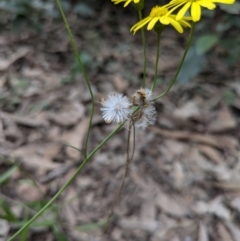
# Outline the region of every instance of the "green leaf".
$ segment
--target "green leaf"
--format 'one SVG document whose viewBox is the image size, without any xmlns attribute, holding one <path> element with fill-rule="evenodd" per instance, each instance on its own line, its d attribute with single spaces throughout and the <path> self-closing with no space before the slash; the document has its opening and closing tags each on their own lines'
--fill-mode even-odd
<svg viewBox="0 0 240 241">
<path fill-rule="evenodd" d="M 55 223 L 56 225 L 56 220 L 44 220 L 46 221 L 39 222 L 35 222 L 31 223 L 30 227 L 29 225 L 30 229 L 32 226 L 32 228 L 45 227 L 52 227 Z M 13 228 L 20 228 L 25 225 L 28 221 L 17 221 L 12 223 L 11 224 Z"/>
<path fill-rule="evenodd" d="M 27 228 L 21 233 L 20 237 L 20 241 L 26 241 L 28 237 L 29 232 L 29 228 Z M 25 209 L 24 214 L 24 221 L 27 221 L 29 218 L 29 214 L 28 209 Z"/>
<path fill-rule="evenodd" d="M 236 15 L 240 14 L 240 3 L 238 2 L 233 3 L 235 4 L 228 4 L 230 5 L 226 4 L 219 4 L 219 6 L 221 9 L 222 10 L 230 14 L 236 14 Z"/>
<path fill-rule="evenodd" d="M 235 97 L 234 93 L 232 91 L 228 90 L 227 89 L 224 93 L 224 97 L 223 95 L 224 99 L 224 102 L 228 105 L 232 105 L 234 103 Z"/>
<path fill-rule="evenodd" d="M 68 241 L 68 240 L 64 234 L 60 231 L 59 230 L 57 226 L 55 224 L 53 227 L 53 231 L 58 241 Z"/>
<path fill-rule="evenodd" d="M 74 8 L 74 12 L 82 16 L 83 17 L 93 17 L 95 13 L 93 9 L 87 4 L 83 3 L 78 3 Z"/>
<path fill-rule="evenodd" d="M 1 204 L 1 207 L 5 214 L 4 215 L 0 215 L 0 218 L 10 221 L 16 221 L 17 219 L 17 218 L 13 212 L 12 213 L 11 209 L 8 204 L 4 201 L 3 200 L 0 204 Z"/>
<path fill-rule="evenodd" d="M 190 80 L 201 72 L 205 64 L 206 59 L 205 56 L 197 54 L 195 49 L 194 47 L 190 47 L 185 59 L 185 60 L 181 69 L 178 76 L 177 81 L 181 83 L 181 84 L 185 84 L 189 82 Z"/>
<path fill-rule="evenodd" d="M 77 230 L 87 232 L 100 227 L 103 227 L 108 224 L 107 220 L 101 220 L 103 221 L 99 221 L 95 223 L 91 223 L 84 225 L 79 226 L 75 226 L 75 230 L 76 228 Z M 115 220 L 115 217 L 111 217 L 109 221 L 111 222 Z"/>
<path fill-rule="evenodd" d="M 207 52 L 218 43 L 219 39 L 216 35 L 211 34 L 209 35 L 205 35 L 198 38 L 196 44 L 196 48 L 197 54 L 201 55 Z"/>
<path fill-rule="evenodd" d="M 5 172 L 6 173 L 1 174 L 0 179 L 0 184 L 6 181 L 18 168 L 17 166 L 12 166 L 12 167 Z"/>
</svg>

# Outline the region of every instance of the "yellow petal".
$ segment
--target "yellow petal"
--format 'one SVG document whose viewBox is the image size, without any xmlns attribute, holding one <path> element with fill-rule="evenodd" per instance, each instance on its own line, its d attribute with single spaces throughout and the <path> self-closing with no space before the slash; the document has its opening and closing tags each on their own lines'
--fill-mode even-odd
<svg viewBox="0 0 240 241">
<path fill-rule="evenodd" d="M 176 17 L 176 20 L 178 20 L 182 19 L 186 12 L 188 10 L 192 3 L 191 2 L 187 2 L 181 9 L 178 13 Z"/>
<path fill-rule="evenodd" d="M 231 4 L 235 3 L 235 0 L 210 0 L 213 2 L 227 4 Z"/>
<path fill-rule="evenodd" d="M 191 15 L 193 19 L 194 22 L 196 22 L 200 20 L 201 14 L 201 9 L 200 5 L 196 2 L 193 2 L 191 8 Z"/>
<path fill-rule="evenodd" d="M 207 8 L 210 10 L 212 10 L 217 6 L 212 2 L 208 1 L 204 0 L 205 1 L 200 1 L 198 2 L 200 6 Z"/>
<path fill-rule="evenodd" d="M 129 3 L 133 0 L 130 0 L 126 1 L 126 3 L 124 5 L 125 8 L 128 4 L 129 6 Z"/>
<path fill-rule="evenodd" d="M 121 0 L 113 0 L 111 1 L 115 4 L 117 4 L 124 1 Z"/>
<path fill-rule="evenodd" d="M 160 18 L 154 17 L 149 23 L 147 27 L 147 30 L 152 30 L 152 29 L 156 23 L 159 19 Z"/>
<path fill-rule="evenodd" d="M 135 32 L 141 28 L 151 20 L 151 19 L 152 18 L 148 17 L 146 18 L 132 26 L 133 27 L 129 30 Z"/>
<path fill-rule="evenodd" d="M 191 28 L 191 26 L 186 20 L 185 22 L 182 18 L 182 20 L 177 21 L 181 24 L 179 25 L 182 25 L 183 27 L 187 27 Z"/>
<path fill-rule="evenodd" d="M 160 22 L 164 25 L 166 25 L 170 24 L 170 19 L 169 21 L 170 17 L 169 16 L 165 16 L 167 17 L 160 18 Z"/>
<path fill-rule="evenodd" d="M 179 33 L 183 33 L 183 29 L 181 25 L 179 24 L 180 23 L 175 20 L 171 18 L 169 18 L 169 20 L 171 24 Z"/>
</svg>

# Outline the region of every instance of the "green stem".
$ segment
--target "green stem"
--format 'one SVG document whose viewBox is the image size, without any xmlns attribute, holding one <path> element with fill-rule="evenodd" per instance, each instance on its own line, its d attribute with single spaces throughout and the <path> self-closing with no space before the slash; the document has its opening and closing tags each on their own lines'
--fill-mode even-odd
<svg viewBox="0 0 240 241">
<path fill-rule="evenodd" d="M 144 30 L 145 29 L 141 28 L 142 41 L 143 47 L 143 53 L 144 61 L 143 76 L 142 87 L 145 88 L 146 84 L 146 61 L 147 63 L 146 54 L 146 43 Z M 142 11 L 140 10 L 138 10 L 138 14 L 140 22 L 142 19 Z"/>
<path fill-rule="evenodd" d="M 79 56 L 79 55 L 75 41 L 69 25 L 66 17 L 61 5 L 60 0 L 56 0 L 58 7 L 64 22 L 66 28 L 71 41 L 72 46 L 76 57 L 80 68 L 82 72 L 89 91 L 91 96 L 91 110 L 89 123 L 85 141 L 84 152 L 84 156 L 86 159 L 87 153 L 87 149 L 90 133 L 94 111 L 94 98 L 89 79 L 83 65 Z"/>
<path fill-rule="evenodd" d="M 189 39 L 184 53 L 178 68 L 173 79 L 172 80 L 168 88 L 161 94 L 152 100 L 154 101 L 162 97 L 167 94 L 172 87 L 176 80 L 181 69 L 183 64 L 188 51 L 192 41 L 193 35 L 195 24 L 196 23 L 192 22 L 191 30 L 189 35 Z"/>
<path fill-rule="evenodd" d="M 155 67 L 155 71 L 153 83 L 151 89 L 153 91 L 156 85 L 157 78 L 158 68 L 159 55 L 160 49 L 160 38 L 161 34 L 159 33 L 157 33 L 157 51 L 156 56 Z"/>
<path fill-rule="evenodd" d="M 77 176 L 87 163 L 102 146 L 118 131 L 121 129 L 125 122 L 121 124 L 106 137 L 84 160 L 82 163 L 75 172 L 70 178 L 62 187 L 47 204 L 37 213 L 20 229 L 12 236 L 6 241 L 11 241 L 13 240 L 27 228 L 40 216 L 49 208 L 60 195 L 71 183 Z"/>
</svg>

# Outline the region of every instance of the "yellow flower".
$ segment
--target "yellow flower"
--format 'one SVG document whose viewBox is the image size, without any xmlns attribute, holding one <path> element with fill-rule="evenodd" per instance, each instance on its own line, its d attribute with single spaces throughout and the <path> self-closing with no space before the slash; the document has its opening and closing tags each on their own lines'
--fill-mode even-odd
<svg viewBox="0 0 240 241">
<path fill-rule="evenodd" d="M 167 25 L 171 24 L 179 33 L 183 33 L 183 27 L 191 27 L 191 25 L 185 20 L 191 20 L 191 17 L 183 17 L 182 19 L 178 20 L 176 20 L 176 15 L 171 15 L 167 8 L 165 6 L 159 7 L 161 6 L 157 6 L 153 8 L 152 9 L 148 17 L 144 18 L 144 19 L 137 23 L 133 26 L 132 27 L 130 31 L 133 31 L 135 35 L 136 31 L 137 31 L 147 24 L 148 24 L 147 29 L 148 30 L 152 30 L 157 22 L 159 21 L 162 25 Z"/>
<path fill-rule="evenodd" d="M 165 6 L 172 12 L 178 8 L 181 7 L 181 8 L 176 17 L 176 20 L 179 20 L 183 18 L 186 12 L 190 7 L 191 9 L 190 11 L 192 19 L 195 22 L 199 21 L 201 17 L 201 7 L 204 7 L 210 10 L 213 10 L 216 6 L 216 4 L 215 3 L 232 4 L 236 1 L 234 0 L 173 0 L 168 4 Z"/>
<path fill-rule="evenodd" d="M 111 1 L 115 4 L 118 4 L 122 2 L 125 2 L 124 7 L 128 6 L 131 2 L 134 2 L 135 4 L 139 3 L 140 0 L 113 0 Z"/>
</svg>

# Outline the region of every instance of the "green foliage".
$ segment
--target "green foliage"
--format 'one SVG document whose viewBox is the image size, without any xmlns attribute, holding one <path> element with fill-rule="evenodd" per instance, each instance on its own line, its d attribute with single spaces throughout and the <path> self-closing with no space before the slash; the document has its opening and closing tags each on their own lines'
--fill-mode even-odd
<svg viewBox="0 0 240 241">
<path fill-rule="evenodd" d="M 1 219 L 4 219 L 10 222 L 14 222 L 17 221 L 17 217 L 15 215 L 12 211 L 11 208 L 4 200 L 0 199 L 0 205 L 1 209 L 0 216 Z"/>
<path fill-rule="evenodd" d="M 219 4 L 219 7 L 224 11 L 230 14 L 232 14 L 239 15 L 240 13 L 240 3 L 236 1 L 235 4 L 231 5 L 233 4 L 228 5 L 226 4 Z"/>
<path fill-rule="evenodd" d="M 198 54 L 195 47 L 190 47 L 185 60 L 182 67 L 180 71 L 177 79 L 179 83 L 183 84 L 187 83 L 194 77 L 200 73 L 204 66 L 206 62 L 206 58 L 204 55 Z"/>
<path fill-rule="evenodd" d="M 240 51 L 240 39 L 233 36 L 229 36 L 226 38 L 227 32 L 232 28 L 237 28 L 238 32 L 240 28 L 240 23 L 239 18 L 236 14 L 240 12 L 240 3 L 237 3 L 233 5 L 221 5 L 220 8 L 227 13 L 222 17 L 218 23 L 214 24 L 214 19 L 216 16 L 216 11 L 202 11 L 205 18 L 201 20 L 198 24 L 196 33 L 194 46 L 190 49 L 187 55 L 186 59 L 180 72 L 178 78 L 179 83 L 184 84 L 190 82 L 193 78 L 201 73 L 206 67 L 208 62 L 208 58 L 213 54 L 219 56 L 226 65 L 231 66 L 235 65 L 239 61 Z M 209 25 L 214 30 L 209 32 Z M 219 50 L 214 52 L 213 53 L 212 49 Z"/>
<path fill-rule="evenodd" d="M 93 17 L 95 13 L 93 9 L 88 4 L 80 2 L 80 3 L 77 4 L 74 8 L 74 12 L 82 16 L 83 17 Z"/>
<path fill-rule="evenodd" d="M 0 3 L 0 8 L 1 12 L 5 14 L 6 18 L 10 20 L 12 24 L 12 28 L 15 30 L 19 30 L 25 25 L 29 26 L 38 31 L 42 31 L 42 25 L 40 21 L 41 17 L 46 17 L 50 15 L 53 16 L 57 16 L 56 13 L 57 13 L 54 8 L 54 2 L 52 1 L 47 1 L 38 0 L 40 1 L 19 0 L 2 0 Z"/>
<path fill-rule="evenodd" d="M 53 233 L 54 233 L 56 238 L 57 238 L 58 241 L 68 241 L 67 237 L 60 231 L 56 225 L 53 225 L 52 227 Z"/>
<path fill-rule="evenodd" d="M 0 184 L 4 183 L 18 168 L 18 167 L 14 165 L 15 166 L 10 167 L 7 171 L 2 174 L 1 173 L 0 180 Z"/>
<path fill-rule="evenodd" d="M 210 35 L 205 35 L 201 36 L 197 39 L 195 47 L 196 47 L 196 52 L 198 55 L 202 55 L 206 53 L 212 49 L 218 42 L 219 40 L 218 36 L 213 34 L 208 34 Z"/>
<path fill-rule="evenodd" d="M 223 95 L 224 99 L 224 102 L 228 105 L 232 105 L 234 103 L 235 97 L 234 93 L 232 91 L 228 90 L 224 92 L 224 97 Z"/>
</svg>

